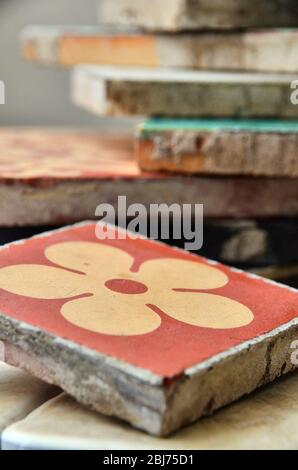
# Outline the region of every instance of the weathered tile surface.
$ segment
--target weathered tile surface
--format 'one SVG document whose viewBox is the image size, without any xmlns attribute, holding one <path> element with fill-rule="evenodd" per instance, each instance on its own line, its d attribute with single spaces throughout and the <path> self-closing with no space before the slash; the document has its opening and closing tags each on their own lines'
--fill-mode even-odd
<svg viewBox="0 0 298 470">
<path fill-rule="evenodd" d="M 232 70 L 270 72 L 298 72 L 298 56 L 297 29 L 273 29 L 266 31 L 211 32 L 174 34 L 168 35 L 123 31 L 116 31 L 98 27 L 66 26 L 55 27 L 42 25 L 26 27 L 21 37 L 23 54 L 26 59 L 47 65 L 68 67 L 79 64 L 162 67 L 179 67 L 212 70 Z"/>
<path fill-rule="evenodd" d="M 277 74 L 214 72 L 173 69 L 119 68 L 82 65 L 75 68 L 72 81 L 72 97 L 75 104 L 97 115 L 126 115 L 178 117 L 237 117 L 298 118 L 298 106 L 291 103 L 291 84 L 298 77 L 294 74 Z"/>
<path fill-rule="evenodd" d="M 132 139 L 71 131 L 1 128 L 0 133 L 0 227 L 58 225 L 94 218 L 96 207 L 102 203 L 109 203 L 118 208 L 118 196 L 127 196 L 127 204 L 140 203 L 147 206 L 151 203 L 204 204 L 205 217 L 243 217 L 298 216 L 298 184 L 292 179 L 260 178 L 256 179 L 231 177 L 222 178 L 170 175 L 158 173 L 142 173 L 133 158 Z"/>
<path fill-rule="evenodd" d="M 151 119 L 138 126 L 135 144 L 135 152 L 136 158 L 141 168 L 146 171 L 159 171 L 180 172 L 194 174 L 231 174 L 259 176 L 263 175 L 272 176 L 279 176 L 298 177 L 298 121 L 222 120 L 209 120 Z"/>
<path fill-rule="evenodd" d="M 132 145 L 130 137 L 126 136 L 104 135 L 88 131 L 33 128 L 0 128 L 0 180 L 9 180 L 58 179 L 62 180 L 74 178 L 83 179 L 101 176 L 114 177 L 134 177 L 140 175 L 132 159 Z"/>
<path fill-rule="evenodd" d="M 99 241 L 95 235 L 95 223 L 83 224 L 3 247 L 0 252 L 0 286 L 1 290 L 0 311 L 0 337 L 5 343 L 5 360 L 59 386 L 83 403 L 105 414 L 117 416 L 152 434 L 166 435 L 186 424 L 223 406 L 294 368 L 291 346 L 298 334 L 298 295 L 297 291 L 215 263 L 146 239 L 125 240 L 125 233 L 110 226 L 110 234 L 116 240 Z"/>
</svg>

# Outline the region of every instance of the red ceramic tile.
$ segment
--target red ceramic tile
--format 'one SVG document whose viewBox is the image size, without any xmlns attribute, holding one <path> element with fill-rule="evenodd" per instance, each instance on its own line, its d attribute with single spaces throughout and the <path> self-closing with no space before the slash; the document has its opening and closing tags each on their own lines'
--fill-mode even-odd
<svg viewBox="0 0 298 470">
<path fill-rule="evenodd" d="M 295 217 L 298 213 L 298 186 L 294 178 L 279 178 L 223 177 L 170 174 L 141 172 L 133 158 L 132 139 L 117 135 L 100 135 L 94 132 L 26 128 L 1 128 L 0 133 L 0 188 L 2 196 L 0 200 L 0 226 L 14 226 L 63 225 L 89 219 L 94 219 L 96 207 L 102 203 L 110 203 L 117 209 L 119 195 L 127 196 L 127 205 L 137 203 L 148 204 L 203 204 L 205 217 L 245 218 L 278 217 L 282 216 Z"/>
<path fill-rule="evenodd" d="M 132 142 L 130 138 L 112 135 L 103 136 L 94 132 L 63 130 L 52 130 L 33 128 L 1 128 L 0 133 L 0 179 L 17 180 L 40 179 L 72 179 L 105 178 L 112 177 L 136 178 L 141 174 L 135 162 L 132 153 Z"/>
<path fill-rule="evenodd" d="M 181 374 L 184 370 L 228 349 L 264 334 L 298 317 L 298 292 L 237 271 L 156 242 L 143 239 L 120 239 L 100 241 L 96 238 L 94 222 L 71 227 L 4 247 L 0 252 L 0 307 L 3 314 L 125 362 L 148 370 L 166 379 Z M 115 235 L 119 234 L 116 229 L 111 229 Z"/>
</svg>

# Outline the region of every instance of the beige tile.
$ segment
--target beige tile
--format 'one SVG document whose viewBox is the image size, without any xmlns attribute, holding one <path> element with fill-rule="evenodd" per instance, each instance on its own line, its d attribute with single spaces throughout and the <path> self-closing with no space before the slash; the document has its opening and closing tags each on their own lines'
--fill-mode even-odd
<svg viewBox="0 0 298 470">
<path fill-rule="evenodd" d="M 99 116 L 106 115 L 160 116 L 179 118 L 186 117 L 231 117 L 244 118 L 248 117 L 263 118 L 298 118 L 298 106 L 292 105 L 290 84 L 295 81 L 298 76 L 291 74 L 240 73 L 200 71 L 180 69 L 163 69 L 102 67 L 82 65 L 75 68 L 72 79 L 72 98 L 74 103 L 84 109 Z M 293 99 L 297 92 L 293 90 Z"/>
<path fill-rule="evenodd" d="M 170 31 L 208 29 L 221 29 L 274 26 L 279 27 L 297 26 L 298 14 L 296 0 L 269 0 L 230 0 L 211 2 L 207 0 L 149 0 L 119 0 L 115 1 L 107 0 L 98 0 L 99 21 L 110 25 L 138 27 L 158 31 Z"/>
<path fill-rule="evenodd" d="M 32 411 L 55 394 L 58 393 L 58 389 L 41 381 L 38 379 L 22 371 L 0 362 L 0 432 L 1 432 L 12 423 L 23 418 Z"/>
<path fill-rule="evenodd" d="M 4 449 L 96 449 L 111 450 L 174 449 L 188 450 L 201 449 L 298 449 L 298 435 L 297 431 L 298 415 L 297 389 L 298 385 L 298 373 L 293 374 L 248 397 L 204 420 L 165 439 L 147 436 L 114 419 L 105 417 L 87 410 L 64 393 L 43 405 L 22 421 L 10 426 L 5 432 L 3 438 Z"/>
<path fill-rule="evenodd" d="M 298 57 L 297 30 L 293 29 L 286 30 L 272 29 L 265 31 L 212 32 L 176 34 L 167 35 L 139 32 L 121 31 L 115 32 L 113 28 L 105 29 L 101 27 L 67 26 L 53 26 L 38 25 L 26 27 L 21 36 L 22 49 L 25 59 L 46 65 L 67 67 L 79 64 L 88 64 L 130 66 L 165 67 L 179 67 L 212 70 L 231 70 L 277 72 L 298 72 Z"/>
</svg>

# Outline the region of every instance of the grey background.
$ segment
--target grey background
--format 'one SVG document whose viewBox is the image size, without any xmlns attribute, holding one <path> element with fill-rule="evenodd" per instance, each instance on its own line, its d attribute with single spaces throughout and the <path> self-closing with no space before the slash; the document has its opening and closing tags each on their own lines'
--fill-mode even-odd
<svg viewBox="0 0 298 470">
<path fill-rule="evenodd" d="M 91 25 L 97 23 L 97 5 L 99 0 L 0 0 L 0 78 L 5 84 L 6 104 L 0 106 L 0 125 L 9 125 L 66 126 L 79 126 L 103 129 L 132 130 L 134 121 L 125 119 L 99 118 L 79 109 L 70 103 L 69 70 L 53 69 L 29 63 L 22 59 L 20 52 L 19 36 L 22 29 L 29 24 L 46 24 L 51 25 L 72 24 Z"/>
</svg>

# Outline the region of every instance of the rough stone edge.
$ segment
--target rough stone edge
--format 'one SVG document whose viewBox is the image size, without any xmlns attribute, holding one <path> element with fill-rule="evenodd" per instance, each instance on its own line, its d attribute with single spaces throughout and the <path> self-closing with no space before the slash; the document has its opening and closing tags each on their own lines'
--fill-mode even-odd
<svg viewBox="0 0 298 470">
<path fill-rule="evenodd" d="M 191 423 L 204 416 L 210 415 L 216 410 L 231 403 L 268 383 L 273 381 L 280 376 L 294 370 L 298 366 L 291 363 L 291 343 L 298 338 L 298 317 L 290 322 L 257 338 L 255 338 L 218 355 L 196 366 L 185 371 L 185 376 L 173 386 L 172 392 L 167 398 L 167 405 L 161 435 L 167 435 L 183 426 Z"/>
<path fill-rule="evenodd" d="M 241 87 L 243 97 L 247 98 L 247 92 L 251 96 L 262 87 L 275 86 L 280 88 L 280 93 L 283 97 L 287 88 L 290 96 L 291 89 L 290 85 L 296 78 L 295 74 L 273 74 L 246 72 L 245 73 L 212 71 L 212 72 L 173 69 L 169 70 L 158 68 L 152 70 L 139 68 L 134 68 L 136 75 L 127 68 L 120 68 L 100 66 L 77 65 L 73 69 L 71 76 L 71 99 L 74 105 L 97 116 L 140 116 L 144 115 L 144 109 L 137 109 L 141 100 L 131 103 L 131 97 L 133 88 L 141 84 L 144 88 L 143 93 L 149 93 L 158 100 L 158 94 L 166 93 L 167 85 L 183 85 L 185 89 L 189 86 L 197 86 L 202 93 L 206 87 L 216 89 L 219 85 L 229 89 L 234 86 Z M 260 112 L 247 111 L 243 114 L 239 114 L 234 104 L 235 111 L 231 105 L 230 110 L 223 113 L 202 111 L 202 116 L 239 117 L 261 117 Z M 295 118 L 295 114 L 282 109 L 280 113 L 283 118 Z M 269 110 L 261 116 L 272 119 L 274 113 Z M 155 116 L 154 105 L 148 114 Z M 178 117 L 185 117 L 185 113 L 180 113 Z M 164 116 L 171 116 L 167 112 Z M 174 72 L 178 73 L 176 78 Z M 142 80 L 142 73 L 145 73 Z M 158 73 L 162 74 L 158 78 Z"/>
<path fill-rule="evenodd" d="M 245 9 L 241 16 L 244 20 L 239 20 L 239 12 L 235 12 L 233 8 L 229 10 L 230 4 L 224 15 L 217 15 L 216 12 L 205 12 L 206 2 L 193 6 L 198 10 L 198 14 L 194 19 L 192 15 L 193 9 L 187 0 L 173 0 L 171 7 L 167 4 L 166 14 L 161 10 L 157 21 L 156 15 L 152 15 L 152 11 L 144 8 L 144 4 L 139 5 L 137 0 L 133 6 L 131 2 L 124 2 L 120 0 L 114 4 L 109 0 L 98 0 L 97 14 L 98 22 L 106 24 L 120 27 L 124 25 L 138 28 L 146 31 L 172 33 L 188 30 L 192 31 L 196 30 L 205 31 L 217 29 L 222 31 L 234 29 L 269 27 L 283 28 L 292 24 L 292 16 L 286 15 L 286 22 L 284 18 L 284 7 L 281 12 L 283 20 L 280 20 L 280 15 L 273 14 L 273 16 L 269 15 L 270 21 L 264 19 L 264 14 L 267 13 L 264 9 L 264 1 L 261 7 L 261 12 L 255 17 L 253 21 L 248 21 L 246 17 L 247 12 Z M 153 0 L 152 4 L 158 9 L 158 0 Z M 262 19 L 256 21 L 258 17 Z"/>
<path fill-rule="evenodd" d="M 161 422 L 165 409 L 164 390 L 161 378 L 156 376 L 155 384 L 153 375 L 144 369 L 142 378 L 140 371 L 130 365 L 88 349 L 24 323 L 0 314 L 1 339 L 5 342 L 5 361 L 21 368 L 43 380 L 59 386 L 80 402 L 107 415 L 112 415 L 129 422 L 138 428 L 143 429 L 153 434 L 160 434 Z"/>
<path fill-rule="evenodd" d="M 105 357 L 101 354 L 39 330 L 23 323 L 0 314 L 0 326 L 5 329 L 1 334 L 1 339 L 15 347 L 23 356 L 25 362 L 16 364 L 10 357 L 11 365 L 18 365 L 31 373 L 35 371 L 25 363 L 31 356 L 47 374 L 37 374 L 41 378 L 57 385 L 84 404 L 107 415 L 112 415 L 129 422 L 136 427 L 154 435 L 167 436 L 181 427 L 191 423 L 203 416 L 207 415 L 249 393 L 283 374 L 295 369 L 290 360 L 290 345 L 298 336 L 298 318 L 266 334 L 248 341 L 227 351 L 214 356 L 192 368 L 186 369 L 184 375 L 173 380 L 169 386 L 162 384 L 162 379 L 155 376 L 157 380 L 153 383 L 148 378 L 148 372 L 144 370 L 145 377 L 136 377 L 136 368 L 117 360 Z M 82 369 L 78 376 L 78 368 Z M 77 372 L 73 373 L 75 367 Z"/>
<path fill-rule="evenodd" d="M 0 180 L 0 192 L 2 196 L 0 203 L 0 227 L 17 227 L 47 225 L 58 225 L 74 223 L 86 219 L 95 219 L 95 208 L 102 202 L 109 202 L 117 208 L 117 199 L 119 195 L 126 195 L 128 205 L 138 201 L 147 207 L 151 203 L 165 203 L 169 205 L 173 203 L 185 204 L 204 203 L 205 217 L 243 218 L 296 217 L 298 213 L 298 202 L 293 196 L 297 193 L 295 179 L 283 178 L 259 178 L 255 179 L 245 176 L 242 180 L 242 187 L 246 187 L 258 194 L 260 203 L 256 204 L 256 195 L 247 205 L 242 194 L 240 201 L 234 198 L 234 204 L 228 204 L 226 199 L 220 201 L 220 207 L 214 204 L 223 190 L 223 183 L 227 184 L 230 195 L 234 195 L 236 190 L 236 177 L 214 178 L 207 175 L 201 176 L 181 176 L 172 174 L 165 178 L 157 179 L 143 177 L 139 178 L 106 178 L 72 182 L 62 181 L 56 181 L 45 187 L 38 182 L 34 184 L 24 181 L 8 182 Z M 286 193 L 288 197 L 268 198 L 269 187 L 273 195 L 277 189 L 282 194 Z M 265 186 L 265 192 L 262 196 L 263 182 Z M 207 184 L 212 191 L 207 192 Z"/>
<path fill-rule="evenodd" d="M 253 168 L 249 169 L 241 167 L 238 161 L 234 163 L 234 168 L 231 170 L 231 162 L 228 160 L 228 169 L 224 168 L 223 164 L 218 170 L 217 165 L 217 155 L 215 149 L 208 150 L 209 145 L 212 145 L 217 139 L 226 138 L 230 139 L 230 146 L 241 143 L 241 138 L 246 137 L 248 143 L 253 147 L 254 138 L 259 135 L 270 140 L 270 137 L 280 137 L 278 143 L 281 144 L 284 137 L 296 136 L 297 132 L 261 132 L 243 130 L 237 131 L 190 131 L 185 131 L 153 132 L 149 135 L 136 134 L 135 139 L 134 154 L 137 162 L 141 170 L 146 171 L 166 171 L 172 174 L 181 172 L 185 174 L 196 175 L 242 175 L 297 178 L 298 174 L 298 169 L 290 167 L 294 165 L 294 156 L 287 155 L 283 160 L 283 170 L 275 169 L 274 164 L 278 167 L 279 161 L 276 157 L 272 164 L 265 168 L 259 168 L 262 163 L 262 157 L 260 151 L 254 154 L 255 163 L 257 168 Z M 196 148 L 196 141 L 198 138 L 202 142 L 200 150 Z M 194 166 L 185 163 L 185 160 L 191 158 L 195 164 Z M 224 162 L 226 155 L 222 155 L 222 158 Z M 228 154 L 228 146 L 224 151 Z M 251 154 L 248 159 L 250 161 Z"/>
<path fill-rule="evenodd" d="M 262 53 L 261 41 L 263 35 L 272 35 L 280 38 L 283 44 L 284 35 L 280 33 L 279 29 L 273 28 L 257 31 L 220 31 L 208 30 L 199 32 L 203 43 L 196 47 L 197 39 L 197 33 L 190 30 L 184 33 L 174 32 L 170 35 L 161 32 L 156 35 L 149 31 L 145 32 L 137 28 L 123 26 L 117 28 L 110 26 L 79 26 L 63 25 L 59 26 L 34 24 L 25 27 L 22 31 L 20 37 L 21 47 L 25 58 L 30 61 L 35 60 L 40 64 L 64 67 L 70 66 L 59 61 L 59 41 L 68 38 L 74 37 L 103 39 L 103 37 L 124 36 L 128 38 L 137 37 L 151 37 L 158 51 L 159 63 L 157 67 L 165 68 L 169 67 L 186 68 L 191 68 L 199 70 L 228 70 L 232 72 L 242 71 L 246 72 L 287 73 L 295 73 L 297 67 L 286 65 L 281 61 L 279 66 L 272 66 L 268 64 L 257 64 L 253 67 L 247 58 L 248 63 L 241 64 L 234 60 L 232 65 L 224 65 L 208 64 L 208 59 L 204 55 L 202 63 L 197 59 L 197 55 L 208 41 L 214 46 L 214 40 L 220 42 L 238 37 L 238 41 L 243 43 L 242 48 L 246 58 L 249 54 L 252 46 Z M 46 43 L 48 50 L 53 51 L 48 62 L 48 56 L 39 52 L 41 43 Z M 175 49 L 179 57 L 172 61 L 168 58 Z M 33 48 L 35 56 L 33 60 L 26 52 L 29 48 Z M 289 33 L 294 36 L 296 29 L 290 29 Z M 216 61 L 217 54 L 213 52 L 211 56 Z M 236 51 L 241 52 L 241 44 Z M 142 66 L 137 63 L 133 66 Z"/>
</svg>

